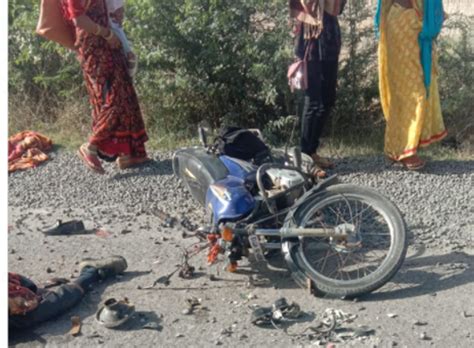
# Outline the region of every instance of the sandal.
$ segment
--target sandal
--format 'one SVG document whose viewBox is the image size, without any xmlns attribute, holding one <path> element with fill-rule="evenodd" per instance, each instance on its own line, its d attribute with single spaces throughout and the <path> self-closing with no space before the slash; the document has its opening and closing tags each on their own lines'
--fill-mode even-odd
<svg viewBox="0 0 474 348">
<path fill-rule="evenodd" d="M 125 169 L 140 165 L 150 161 L 150 158 L 146 157 L 135 157 L 123 156 L 119 156 L 116 161 L 117 165 L 118 165 L 119 169 Z"/>
<path fill-rule="evenodd" d="M 95 172 L 99 174 L 104 174 L 105 172 L 97 156 L 97 152 L 88 148 L 88 144 L 86 143 L 82 145 L 81 145 L 78 151 L 78 155 L 83 161 L 86 166 Z"/>
<path fill-rule="evenodd" d="M 312 160 L 313 158 L 314 163 L 323 169 L 333 169 L 335 168 L 335 164 L 328 159 L 320 156 L 315 153 L 312 156 L 311 154 Z"/>
<path fill-rule="evenodd" d="M 118 157 L 117 155 L 110 156 L 104 153 L 99 150 L 97 150 L 97 154 L 100 159 L 106 162 L 115 162 Z"/>
<path fill-rule="evenodd" d="M 399 162 L 403 165 L 404 168 L 408 170 L 415 171 L 422 169 L 426 164 L 426 161 L 423 160 L 416 155 L 414 155 L 400 160 Z"/>
</svg>

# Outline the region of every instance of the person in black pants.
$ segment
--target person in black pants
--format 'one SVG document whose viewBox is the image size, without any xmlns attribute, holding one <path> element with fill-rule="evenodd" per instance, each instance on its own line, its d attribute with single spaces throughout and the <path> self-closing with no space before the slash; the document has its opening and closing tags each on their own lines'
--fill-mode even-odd
<svg viewBox="0 0 474 348">
<path fill-rule="evenodd" d="M 297 39 L 295 50 L 296 55 L 301 59 L 307 54 L 307 65 L 308 87 L 305 91 L 304 104 L 301 126 L 301 151 L 311 156 L 316 164 L 316 176 L 326 176 L 324 169 L 329 169 L 334 167 L 333 163 L 327 159 L 319 156 L 317 152 L 324 126 L 336 101 L 336 95 L 338 64 L 339 55 L 341 48 L 341 34 L 337 15 L 324 11 L 321 16 L 322 24 L 320 28 L 315 28 L 303 22 L 298 23 Z M 341 14 L 347 1 L 341 0 L 337 13 Z"/>
<path fill-rule="evenodd" d="M 54 291 L 37 287 L 36 284 L 29 279 L 21 275 L 13 273 L 9 273 L 8 281 L 9 303 L 9 330 L 13 331 L 30 327 L 53 318 L 63 313 L 80 302 L 86 292 L 90 290 L 93 285 L 102 280 L 123 272 L 127 267 L 127 262 L 122 256 L 113 256 L 108 258 L 98 260 L 92 259 L 87 259 L 81 262 L 79 266 L 81 269 L 80 276 L 73 282 L 65 284 L 60 286 Z"/>
</svg>

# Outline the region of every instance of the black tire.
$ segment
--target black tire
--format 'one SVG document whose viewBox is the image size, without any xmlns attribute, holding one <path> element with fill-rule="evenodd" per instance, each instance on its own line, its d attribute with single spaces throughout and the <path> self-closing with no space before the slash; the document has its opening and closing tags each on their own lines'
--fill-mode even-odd
<svg viewBox="0 0 474 348">
<path fill-rule="evenodd" d="M 315 195 L 308 198 L 285 223 L 285 227 L 322 226 L 334 226 L 346 223 L 353 227 L 355 231 L 351 240 L 339 240 L 326 237 L 312 238 L 302 237 L 284 241 L 291 258 L 298 269 L 302 270 L 305 275 L 312 280 L 317 295 L 344 297 L 350 298 L 363 295 L 378 289 L 391 279 L 402 265 L 406 255 L 408 243 L 405 223 L 401 214 L 395 205 L 379 193 L 369 188 L 347 184 L 338 184 L 327 188 Z M 378 255 L 381 245 L 376 244 L 380 241 L 390 243 L 382 260 Z M 372 220 L 366 216 L 372 209 L 378 216 Z M 370 266 L 371 258 L 376 262 L 381 259 L 380 263 L 375 266 Z M 360 268 L 365 263 L 362 276 Z M 343 209 L 350 214 L 343 216 Z M 361 211 L 357 213 L 357 206 L 361 206 Z M 354 221 L 348 221 L 344 216 L 348 217 Z M 352 279 L 352 275 L 357 275 L 357 279 Z M 381 233 L 386 229 L 390 233 Z M 337 271 L 336 276 L 331 276 Z M 310 245 L 314 245 L 312 251 Z M 323 258 L 318 258 L 324 254 Z"/>
</svg>

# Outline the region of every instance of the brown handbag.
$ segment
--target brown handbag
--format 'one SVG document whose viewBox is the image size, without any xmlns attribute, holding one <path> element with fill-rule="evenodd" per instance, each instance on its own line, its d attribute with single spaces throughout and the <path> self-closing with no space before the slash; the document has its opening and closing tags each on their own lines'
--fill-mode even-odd
<svg viewBox="0 0 474 348">
<path fill-rule="evenodd" d="M 296 89 L 305 91 L 308 87 L 308 81 L 307 64 L 309 52 L 312 46 L 312 43 L 309 43 L 305 49 L 305 53 L 303 59 L 297 59 L 297 61 L 291 64 L 288 69 L 287 76 L 291 92 L 294 92 Z"/>
<path fill-rule="evenodd" d="M 40 14 L 36 30 L 37 34 L 47 39 L 58 43 L 67 48 L 74 50 L 75 48 L 75 34 L 72 27 L 67 23 L 63 16 L 61 9 L 61 0 L 41 0 L 40 9 Z"/>
</svg>

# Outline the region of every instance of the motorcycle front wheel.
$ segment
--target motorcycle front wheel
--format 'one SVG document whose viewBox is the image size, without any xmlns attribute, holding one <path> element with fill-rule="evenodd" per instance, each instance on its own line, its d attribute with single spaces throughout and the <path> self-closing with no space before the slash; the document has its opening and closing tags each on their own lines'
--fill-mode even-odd
<svg viewBox="0 0 474 348">
<path fill-rule="evenodd" d="M 284 249 L 288 250 L 292 261 L 305 276 L 311 279 L 317 295 L 326 295 L 342 297 L 356 297 L 373 291 L 381 287 L 392 278 L 401 266 L 405 258 L 408 244 L 405 223 L 401 214 L 395 205 L 379 193 L 369 188 L 348 184 L 338 184 L 327 188 L 303 202 L 298 208 L 286 221 L 285 226 L 290 227 L 315 228 L 343 228 L 351 231 L 345 238 L 321 237 L 301 237 L 287 240 Z"/>
</svg>

